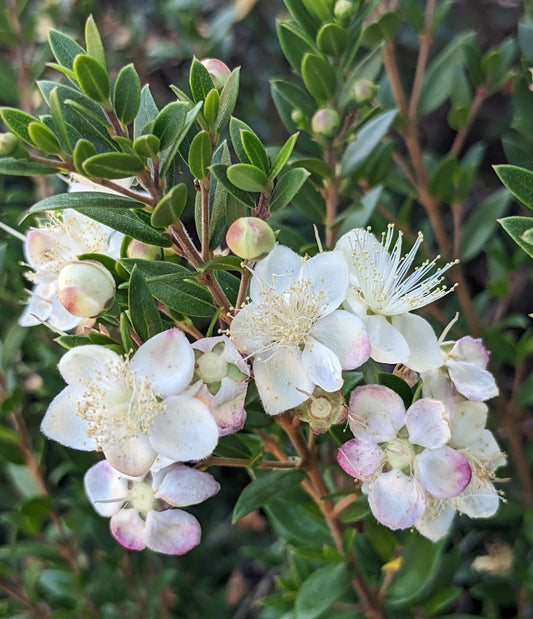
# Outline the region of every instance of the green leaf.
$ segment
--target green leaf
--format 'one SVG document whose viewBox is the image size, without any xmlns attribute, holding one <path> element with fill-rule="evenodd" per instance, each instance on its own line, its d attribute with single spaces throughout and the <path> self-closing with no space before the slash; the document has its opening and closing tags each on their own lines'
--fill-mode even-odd
<svg viewBox="0 0 533 619">
<path fill-rule="evenodd" d="M 199 132 L 193 139 L 189 149 L 188 162 L 190 170 L 195 178 L 201 180 L 206 179 L 209 175 L 209 167 L 211 163 L 212 154 L 212 150 L 210 138 L 208 132 L 204 130 Z"/>
<path fill-rule="evenodd" d="M 138 138 L 142 133 L 147 124 L 155 120 L 159 112 L 159 111 L 147 84 L 141 89 L 139 110 L 134 121 L 134 137 Z"/>
<path fill-rule="evenodd" d="M 76 56 L 86 53 L 84 49 L 75 41 L 67 35 L 57 30 L 53 29 L 49 31 L 48 36 L 50 47 L 57 61 L 61 66 L 71 70 L 73 69 L 73 63 Z"/>
<path fill-rule="evenodd" d="M 305 168 L 295 168 L 288 171 L 280 177 L 274 189 L 269 207 L 272 213 L 287 206 L 298 192 L 301 188 L 310 174 Z"/>
<path fill-rule="evenodd" d="M 267 504 L 272 500 L 278 498 L 281 493 L 291 490 L 295 487 L 300 485 L 305 476 L 304 471 L 295 470 L 286 471 L 268 471 L 264 473 L 260 473 L 257 478 L 247 485 L 241 493 L 235 505 L 232 516 L 232 523 L 236 522 L 249 513 Z"/>
<path fill-rule="evenodd" d="M 494 169 L 502 182 L 521 203 L 533 210 L 533 172 L 526 169 L 511 165 L 496 165 Z"/>
<path fill-rule="evenodd" d="M 235 199 L 230 195 L 221 181 L 220 183 L 213 174 L 210 180 L 209 201 L 209 245 L 211 249 L 215 249 L 222 241 L 230 223 L 227 217 L 229 202 L 234 203 Z M 231 162 L 231 157 L 226 139 L 224 140 L 213 153 L 212 164 L 221 164 L 228 166 Z M 245 209 L 239 202 L 239 209 Z M 201 223 L 201 215 L 198 218 Z"/>
<path fill-rule="evenodd" d="M 93 144 L 89 141 L 85 139 L 82 139 L 77 142 L 73 152 L 73 162 L 76 169 L 80 174 L 85 174 L 85 171 L 83 167 L 84 162 L 88 159 L 96 155 L 97 153 L 96 149 Z"/>
<path fill-rule="evenodd" d="M 181 132 L 186 119 L 188 107 L 186 103 L 177 102 L 173 102 L 166 105 L 157 116 L 152 132 L 155 135 L 160 139 L 161 147 L 162 151 L 172 146 Z"/>
<path fill-rule="evenodd" d="M 295 145 L 298 138 L 299 132 L 297 132 L 289 137 L 276 156 L 273 162 L 269 177 L 270 180 L 274 180 L 281 172 L 288 161 L 291 155 Z"/>
<path fill-rule="evenodd" d="M 86 54 L 80 54 L 74 59 L 73 68 L 78 82 L 82 91 L 93 100 L 103 104 L 108 102 L 111 90 L 111 86 L 109 78 L 106 71 L 99 62 L 92 57 Z"/>
<path fill-rule="evenodd" d="M 145 171 L 145 164 L 138 157 L 123 153 L 103 153 L 95 156 L 85 161 L 83 166 L 87 175 L 98 178 L 111 179 L 119 179 L 137 175 Z"/>
<path fill-rule="evenodd" d="M 214 127 L 215 131 L 219 133 L 226 127 L 234 110 L 236 103 L 239 90 L 240 68 L 237 68 L 232 71 L 225 84 L 220 94 L 219 107 L 216 121 Z"/>
<path fill-rule="evenodd" d="M 67 124 L 64 117 L 63 108 L 57 88 L 54 88 L 49 95 L 49 103 L 52 119 L 63 147 L 68 152 L 72 152 L 72 144 Z"/>
<path fill-rule="evenodd" d="M 140 269 L 134 266 L 131 272 L 129 283 L 128 303 L 130 312 L 130 317 L 135 331 L 142 341 L 145 342 L 162 331 L 163 327 L 160 315 L 153 297 L 149 290 L 142 272 Z"/>
<path fill-rule="evenodd" d="M 43 199 L 33 205 L 29 211 L 29 215 L 42 212 L 49 210 L 62 210 L 68 208 L 74 208 L 80 210 L 85 207 L 90 208 L 112 209 L 113 211 L 128 209 L 139 209 L 144 207 L 144 204 L 125 196 L 107 193 L 102 193 L 94 191 L 86 191 L 82 192 L 60 193 Z"/>
<path fill-rule="evenodd" d="M 172 188 L 155 207 L 151 215 L 151 225 L 157 228 L 164 228 L 176 222 L 180 217 L 187 203 L 187 187 L 184 183 L 180 183 Z"/>
<path fill-rule="evenodd" d="M 314 13 L 310 13 L 305 6 L 302 0 L 284 0 L 284 3 L 291 15 L 301 29 L 306 33 L 308 37 L 314 40 L 316 36 L 317 31 L 323 21 L 315 17 Z"/>
<path fill-rule="evenodd" d="M 168 238 L 162 235 L 151 227 L 138 215 L 132 211 L 120 209 L 90 208 L 84 206 L 75 208 L 83 214 L 128 236 L 148 244 L 160 247 L 170 247 L 172 244 Z"/>
<path fill-rule="evenodd" d="M 331 20 L 333 16 L 332 11 L 333 2 L 329 0 L 301 0 L 303 4 L 311 16 L 315 18 L 319 23 L 323 23 Z"/>
<path fill-rule="evenodd" d="M 42 151 L 47 153 L 56 154 L 60 153 L 62 149 L 53 131 L 43 124 L 38 122 L 32 122 L 27 126 L 28 133 L 34 144 Z"/>
<path fill-rule="evenodd" d="M 471 260 L 483 251 L 495 231 L 498 219 L 504 215 L 509 205 L 511 196 L 507 190 L 502 188 L 501 190 L 495 192 L 482 202 L 468 219 L 464 223 L 462 229 L 462 235 L 461 260 L 465 262 Z"/>
<path fill-rule="evenodd" d="M 533 258 L 533 246 L 524 241 L 523 237 L 533 226 L 533 218 L 515 216 L 511 216 L 499 220 L 500 224 L 511 237 L 529 256 Z"/>
<path fill-rule="evenodd" d="M 110 128 L 111 126 L 104 113 L 100 105 L 75 88 L 62 84 L 47 80 L 42 80 L 37 82 L 39 89 L 45 100 L 49 103 L 50 94 L 55 88 L 60 102 L 64 103 L 67 107 L 66 114 L 68 111 L 68 105 L 77 104 L 78 108 L 91 119 L 97 120 L 99 124 L 106 128 Z"/>
<path fill-rule="evenodd" d="M 210 168 L 211 172 L 216 179 L 224 188 L 230 194 L 242 204 L 250 208 L 255 208 L 256 204 L 256 199 L 252 194 L 246 191 L 243 191 L 236 187 L 229 179 L 227 175 L 228 165 L 222 164 L 213 164 Z"/>
<path fill-rule="evenodd" d="M 10 131 L 29 144 L 34 146 L 34 143 L 29 134 L 28 127 L 31 123 L 39 122 L 38 119 L 27 113 L 14 108 L 3 107 L 0 112 L 2 119 Z"/>
<path fill-rule="evenodd" d="M 129 64 L 121 69 L 118 75 L 114 86 L 113 99 L 113 104 L 116 114 L 120 121 L 127 125 L 134 121 L 138 113 L 141 100 L 141 86 L 140 79 L 133 65 Z"/>
<path fill-rule="evenodd" d="M 347 523 L 358 522 L 371 513 L 371 510 L 369 505 L 367 495 L 360 495 L 355 501 L 351 503 L 340 512 L 339 518 L 342 523 Z"/>
<path fill-rule="evenodd" d="M 152 134 L 140 135 L 133 143 L 133 148 L 136 154 L 141 157 L 155 159 L 158 155 L 160 151 L 160 141 L 158 137 Z"/>
<path fill-rule="evenodd" d="M 255 133 L 252 131 L 241 129 L 240 134 L 242 145 L 247 155 L 249 162 L 253 165 L 261 169 L 267 175 L 270 173 L 270 165 L 266 151 L 263 145 Z"/>
<path fill-rule="evenodd" d="M 101 37 L 92 15 L 90 15 L 85 24 L 85 40 L 88 54 L 98 61 L 101 66 L 105 69 L 106 67 L 106 63 L 105 52 Z"/>
<path fill-rule="evenodd" d="M 327 55 L 338 57 L 342 55 L 346 48 L 348 43 L 348 36 L 346 30 L 337 24 L 333 23 L 328 23 L 323 25 L 317 35 L 316 41 L 320 51 Z"/>
<path fill-rule="evenodd" d="M 16 159 L 8 157 L 0 157 L 0 174 L 19 176 L 39 176 L 57 174 L 61 168 L 61 162 L 57 162 L 57 167 L 53 167 L 49 165 L 33 162 L 21 159 Z"/>
<path fill-rule="evenodd" d="M 251 164 L 240 163 L 228 167 L 227 174 L 229 181 L 239 189 L 243 191 L 256 192 L 260 192 L 267 188 L 269 184 L 268 178 L 262 170 Z"/>
<path fill-rule="evenodd" d="M 351 575 L 347 567 L 344 563 L 334 563 L 316 569 L 303 583 L 297 594 L 295 603 L 296 619 L 315 619 L 319 617 L 326 611 L 349 589 L 351 581 Z"/>
<path fill-rule="evenodd" d="M 243 269 L 242 264 L 242 259 L 236 256 L 230 256 L 223 256 L 215 258 L 205 263 L 199 267 L 199 271 L 211 270 L 234 271 L 242 272 Z"/>
<path fill-rule="evenodd" d="M 349 143 L 341 159 L 341 169 L 340 173 L 343 178 L 349 176 L 358 170 L 364 163 L 378 144 L 388 131 L 396 116 L 397 110 L 391 110 L 369 120 L 359 131 L 355 140 Z"/>
<path fill-rule="evenodd" d="M 311 53 L 315 53 L 318 51 L 313 40 L 309 39 L 305 33 L 294 23 L 278 21 L 276 25 L 276 29 L 279 42 L 283 52 L 288 61 L 296 72 L 300 75 L 302 68 L 302 63 L 306 54 Z"/>
<path fill-rule="evenodd" d="M 378 380 L 379 384 L 389 388 L 399 395 L 402 399 L 406 409 L 412 405 L 413 393 L 410 387 L 403 379 L 396 375 L 383 372 L 378 373 Z"/>
<path fill-rule="evenodd" d="M 306 118 L 310 118 L 314 113 L 316 108 L 316 104 L 306 91 L 299 87 L 283 80 L 277 79 L 271 81 L 271 89 L 276 93 L 290 105 L 293 109 L 300 110 Z"/>
<path fill-rule="evenodd" d="M 251 128 L 245 123 L 236 117 L 232 117 L 229 126 L 229 132 L 233 148 L 238 158 L 241 163 L 252 163 L 248 157 L 242 142 L 242 132 L 245 131 L 253 132 Z"/>
<path fill-rule="evenodd" d="M 164 126 L 164 134 L 165 142 L 169 144 L 168 150 L 161 159 L 161 174 L 164 175 L 168 170 L 177 153 L 180 146 L 193 124 L 202 104 L 200 101 L 191 109 L 187 112 L 183 123 L 180 119 L 180 126 L 178 131 L 170 125 Z M 182 113 L 175 110 L 166 116 L 163 124 L 168 121 L 172 122 L 173 115 L 177 119 Z M 187 109 L 187 103 L 178 103 L 168 105 L 174 105 L 183 106 Z M 153 133 L 157 135 L 156 126 L 159 119 L 159 115 L 154 126 Z M 159 136 L 161 140 L 161 150 L 166 149 L 163 145 L 163 138 Z"/>
<path fill-rule="evenodd" d="M 302 77 L 307 89 L 310 93 L 320 104 L 326 102 L 333 97 L 336 87 L 336 75 L 334 67 L 323 57 L 315 54 L 307 53 L 304 57 L 302 63 Z"/>
<path fill-rule="evenodd" d="M 207 95 L 204 102 L 203 109 L 203 114 L 207 124 L 209 128 L 214 128 L 218 114 L 220 103 L 220 95 L 217 89 L 213 88 Z"/>
<path fill-rule="evenodd" d="M 455 155 L 448 155 L 440 160 L 431 172 L 428 184 L 428 190 L 431 195 L 439 198 L 449 204 L 453 203 L 454 195 L 454 188 L 452 180 L 458 165 Z"/>
<path fill-rule="evenodd" d="M 191 65 L 189 77 L 189 82 L 194 102 L 204 101 L 209 92 L 214 88 L 214 83 L 207 69 L 198 59 L 194 58 Z"/>
</svg>

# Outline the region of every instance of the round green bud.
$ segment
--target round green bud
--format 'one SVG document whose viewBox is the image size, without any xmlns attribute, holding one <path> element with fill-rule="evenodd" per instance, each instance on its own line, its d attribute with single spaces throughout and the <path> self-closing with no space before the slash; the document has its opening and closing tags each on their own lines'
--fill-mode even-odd
<svg viewBox="0 0 533 619">
<path fill-rule="evenodd" d="M 334 14 L 336 18 L 343 22 L 348 21 L 352 15 L 354 11 L 354 4 L 349 0 L 338 0 L 334 6 Z"/>
<path fill-rule="evenodd" d="M 307 126 L 307 119 L 301 110 L 297 109 L 293 109 L 290 116 L 293 122 L 294 122 L 298 129 L 305 129 Z"/>
<path fill-rule="evenodd" d="M 232 223 L 226 235 L 226 242 L 231 251 L 236 255 L 247 260 L 259 260 L 263 258 L 271 252 L 275 245 L 275 235 L 272 229 L 264 220 L 254 217 L 244 217 L 238 219 Z"/>
<path fill-rule="evenodd" d="M 110 307 L 113 302 L 116 286 L 115 281 L 109 271 L 99 262 L 92 260 L 84 260 L 68 263 L 60 272 L 58 278 L 58 298 L 67 311 L 78 317 L 96 317 Z"/>
<path fill-rule="evenodd" d="M 215 58 L 208 58 L 201 61 L 201 63 L 208 71 L 213 81 L 214 87 L 218 90 L 222 89 L 231 73 L 231 71 L 225 63 Z"/>
<path fill-rule="evenodd" d="M 376 84 L 370 80 L 365 78 L 363 78 L 358 80 L 353 84 L 352 89 L 352 96 L 354 101 L 359 104 L 363 104 L 369 102 L 376 94 L 378 88 Z"/>
<path fill-rule="evenodd" d="M 198 356 L 196 360 L 196 371 L 195 375 L 206 384 L 217 383 L 227 376 L 228 365 L 224 355 L 211 351 Z"/>
<path fill-rule="evenodd" d="M 317 111 L 312 118 L 312 129 L 314 133 L 328 137 L 334 136 L 340 125 L 340 118 L 337 112 L 332 109 L 324 108 Z"/>
<path fill-rule="evenodd" d="M 160 257 L 161 251 L 159 247 L 145 243 L 136 239 L 132 239 L 128 245 L 126 253 L 127 253 L 128 258 L 144 259 L 151 260 L 155 260 Z"/>
<path fill-rule="evenodd" d="M 13 154 L 17 148 L 19 144 L 19 138 L 14 134 L 9 132 L 7 133 L 0 133 L 0 156 L 9 156 Z"/>
</svg>

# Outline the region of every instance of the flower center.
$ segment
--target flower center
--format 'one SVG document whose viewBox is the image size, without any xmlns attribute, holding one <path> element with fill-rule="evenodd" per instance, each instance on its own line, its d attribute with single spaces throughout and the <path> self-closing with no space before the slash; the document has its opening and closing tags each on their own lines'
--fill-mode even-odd
<svg viewBox="0 0 533 619">
<path fill-rule="evenodd" d="M 95 377 L 87 383 L 86 389 L 76 405 L 77 414 L 88 423 L 87 434 L 95 440 L 99 450 L 103 449 L 105 445 L 116 444 L 129 437 L 147 433 L 155 417 L 164 410 L 164 404 L 157 395 L 149 381 L 145 377 L 140 377 L 131 369 L 127 358 L 120 358 L 116 362 L 106 364 L 102 370 L 94 371 Z"/>
<path fill-rule="evenodd" d="M 145 516 L 154 507 L 154 491 L 151 484 L 143 481 L 141 482 L 133 482 L 133 486 L 130 491 L 130 499 L 132 507 L 142 516 Z"/>
<path fill-rule="evenodd" d="M 412 444 L 407 439 L 399 437 L 397 437 L 388 442 L 384 448 L 387 463 L 393 468 L 403 471 L 406 469 L 411 470 L 414 462 L 415 452 Z"/>
</svg>

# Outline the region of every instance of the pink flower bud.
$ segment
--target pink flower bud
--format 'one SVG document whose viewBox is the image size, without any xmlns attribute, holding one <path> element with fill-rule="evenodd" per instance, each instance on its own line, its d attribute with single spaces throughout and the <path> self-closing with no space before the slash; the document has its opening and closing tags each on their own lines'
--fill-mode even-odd
<svg viewBox="0 0 533 619">
<path fill-rule="evenodd" d="M 110 307 L 114 298 L 116 285 L 112 276 L 106 268 L 96 261 L 89 260 L 68 263 L 61 271 L 58 278 L 58 298 L 67 311 L 75 316 L 82 317 L 94 317 L 100 314 Z"/>
<path fill-rule="evenodd" d="M 353 84 L 352 89 L 352 93 L 353 99 L 356 103 L 361 104 L 367 103 L 369 101 L 374 97 L 377 91 L 377 86 L 371 80 L 364 78 L 358 80 Z"/>
<path fill-rule="evenodd" d="M 316 387 L 311 397 L 294 409 L 295 416 L 308 423 L 312 432 L 316 434 L 321 434 L 328 431 L 331 425 L 341 423 L 347 419 L 348 409 L 342 391 L 331 392 L 327 392 L 319 387 Z"/>
<path fill-rule="evenodd" d="M 213 81 L 215 87 L 218 91 L 224 86 L 231 72 L 231 71 L 225 63 L 215 58 L 208 58 L 201 61 L 201 63 L 208 71 Z"/>
<path fill-rule="evenodd" d="M 275 245 L 275 236 L 273 230 L 264 220 L 254 217 L 244 217 L 238 219 L 232 223 L 226 235 L 226 241 L 228 246 L 235 255 L 248 260 L 260 260 L 270 253 Z"/>
<path fill-rule="evenodd" d="M 327 137 L 332 137 L 338 129 L 340 125 L 340 119 L 338 113 L 334 110 L 325 108 L 317 111 L 314 115 L 311 122 L 313 132 Z"/>
<path fill-rule="evenodd" d="M 127 250 L 127 254 L 128 258 L 135 258 L 140 259 L 155 260 L 160 257 L 161 251 L 159 247 L 145 243 L 136 239 L 132 239 L 128 245 Z"/>
</svg>

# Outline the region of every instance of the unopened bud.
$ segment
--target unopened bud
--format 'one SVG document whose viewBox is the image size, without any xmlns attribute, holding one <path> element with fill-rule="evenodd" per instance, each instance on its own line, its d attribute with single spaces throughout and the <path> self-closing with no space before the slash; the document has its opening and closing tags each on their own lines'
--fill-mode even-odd
<svg viewBox="0 0 533 619">
<path fill-rule="evenodd" d="M 312 432 L 316 434 L 321 434 L 327 432 L 332 425 L 341 423 L 347 419 L 348 409 L 342 391 L 331 392 L 327 392 L 317 386 L 312 395 L 304 402 L 294 409 L 295 416 L 308 423 Z"/>
<path fill-rule="evenodd" d="M 0 156 L 9 156 L 13 154 L 19 144 L 19 140 L 15 134 L 9 132 L 7 133 L 0 133 Z"/>
<path fill-rule="evenodd" d="M 307 126 L 307 119 L 301 110 L 295 108 L 291 112 L 291 118 L 293 122 L 294 122 L 298 129 L 305 129 Z"/>
<path fill-rule="evenodd" d="M 344 22 L 349 20 L 352 15 L 354 11 L 354 4 L 348 0 L 338 0 L 334 6 L 334 14 L 336 18 Z"/>
<path fill-rule="evenodd" d="M 214 58 L 209 58 L 201 61 L 201 63 L 208 71 L 213 81 L 214 86 L 218 91 L 224 86 L 231 72 L 228 66 L 223 62 Z"/>
<path fill-rule="evenodd" d="M 232 223 L 226 235 L 226 241 L 228 246 L 234 254 L 244 259 L 251 260 L 260 260 L 270 253 L 274 247 L 276 239 L 273 230 L 264 220 L 254 217 L 244 217 L 238 219 Z"/>
<path fill-rule="evenodd" d="M 68 263 L 61 271 L 58 278 L 58 296 L 61 303 L 69 313 L 79 317 L 96 317 L 110 307 L 113 301 L 116 287 L 115 282 L 110 272 L 99 262 L 91 260 L 85 260 Z"/>
<path fill-rule="evenodd" d="M 340 119 L 338 113 L 334 110 L 325 108 L 317 111 L 312 118 L 312 129 L 314 133 L 328 137 L 332 137 L 337 131 L 340 125 Z"/>
<path fill-rule="evenodd" d="M 223 355 L 212 351 L 206 353 L 200 354 L 196 360 L 196 373 L 199 379 L 208 384 L 220 382 L 227 374 L 227 363 Z"/>
<path fill-rule="evenodd" d="M 128 258 L 155 260 L 160 257 L 161 251 L 159 247 L 145 243 L 136 239 L 132 239 L 128 245 L 126 253 L 127 253 Z"/>
<path fill-rule="evenodd" d="M 370 80 L 366 78 L 363 78 L 358 80 L 353 84 L 352 89 L 352 95 L 355 102 L 359 104 L 364 104 L 371 100 L 376 94 L 377 90 L 377 86 Z"/>
</svg>

